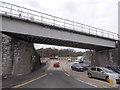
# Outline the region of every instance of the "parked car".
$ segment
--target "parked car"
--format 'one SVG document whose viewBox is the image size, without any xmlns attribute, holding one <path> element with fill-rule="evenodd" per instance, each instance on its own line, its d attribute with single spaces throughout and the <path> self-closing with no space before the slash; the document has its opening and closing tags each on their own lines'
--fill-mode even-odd
<svg viewBox="0 0 120 90">
<path fill-rule="evenodd" d="M 120 69 L 116 67 L 105 67 L 112 70 L 119 74 L 120 74 Z"/>
<path fill-rule="evenodd" d="M 53 63 L 55 64 L 52 66 L 56 67 L 60 67 L 60 63 L 58 61 Z"/>
<path fill-rule="evenodd" d="M 80 63 L 80 60 L 76 59 L 78 60 L 75 60 L 74 64 Z"/>
<path fill-rule="evenodd" d="M 112 70 L 109 69 L 104 67 L 90 67 L 88 70 L 88 77 L 91 78 L 93 77 L 106 80 L 108 83 L 109 81 L 110 74 L 111 75 L 113 75 L 115 77 L 116 81 L 116 82 L 120 82 L 120 78 L 117 73 Z"/>
<path fill-rule="evenodd" d="M 79 63 L 83 63 L 84 61 L 84 60 L 83 56 L 78 56 L 77 59 L 79 62 Z"/>
<path fill-rule="evenodd" d="M 77 61 L 76 59 L 74 63 L 83 63 L 83 60 L 81 59 L 77 59 Z"/>
<path fill-rule="evenodd" d="M 84 68 L 79 64 L 73 64 L 71 67 L 72 70 L 80 71 L 84 72 Z"/>
<path fill-rule="evenodd" d="M 79 64 L 79 61 L 75 61 L 74 64 Z"/>
<path fill-rule="evenodd" d="M 71 60 L 69 57 L 68 62 L 72 62 L 72 58 Z"/>
<path fill-rule="evenodd" d="M 82 64 L 81 66 L 85 69 L 83 70 L 89 70 L 87 69 L 91 66 L 87 64 Z"/>
</svg>

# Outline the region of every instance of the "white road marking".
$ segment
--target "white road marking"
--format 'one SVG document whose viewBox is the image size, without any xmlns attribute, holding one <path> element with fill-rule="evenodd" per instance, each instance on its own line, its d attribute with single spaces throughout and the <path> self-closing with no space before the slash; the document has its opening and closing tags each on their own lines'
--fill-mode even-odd
<svg viewBox="0 0 120 90">
<path fill-rule="evenodd" d="M 91 84 L 81 80 L 75 79 L 81 82 L 89 85 L 94 87 L 98 87 L 98 86 Z"/>
<path fill-rule="evenodd" d="M 75 79 L 78 80 L 80 82 L 87 84 L 94 87 L 98 87 L 98 86 L 91 84 L 81 80 Z M 63 71 L 65 75 L 70 76 L 69 74 L 65 73 L 63 67 L 62 69 L 62 73 Z"/>
<path fill-rule="evenodd" d="M 63 71 L 65 75 L 70 76 L 70 75 L 65 72 L 63 68 L 62 69 L 62 73 Z"/>
<path fill-rule="evenodd" d="M 64 72 L 65 75 L 70 76 L 69 74 L 65 73 Z"/>
<path fill-rule="evenodd" d="M 104 88 L 108 88 L 107 87 L 103 85 Z"/>
<path fill-rule="evenodd" d="M 98 87 L 98 86 L 91 84 L 81 80 L 75 79 L 78 80 L 80 82 L 87 84 L 94 87 Z M 65 73 L 64 69 L 62 67 L 62 73 L 63 71 L 65 75 L 66 74 L 67 76 L 71 76 L 69 74 Z"/>
<path fill-rule="evenodd" d="M 64 72 L 63 68 L 62 67 L 62 72 Z"/>
</svg>

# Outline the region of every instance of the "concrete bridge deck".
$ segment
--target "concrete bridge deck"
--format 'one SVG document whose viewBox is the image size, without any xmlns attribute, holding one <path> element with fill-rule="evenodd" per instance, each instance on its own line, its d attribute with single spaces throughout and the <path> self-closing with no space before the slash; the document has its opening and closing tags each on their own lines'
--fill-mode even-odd
<svg viewBox="0 0 120 90">
<path fill-rule="evenodd" d="M 2 26 L 1 32 L 14 37 L 33 43 L 47 44 L 54 45 L 71 47 L 82 48 L 87 49 L 100 50 L 116 48 L 116 42 L 118 38 L 118 34 L 107 31 L 90 26 L 75 22 L 57 17 L 53 16 L 43 13 L 25 8 L 14 5 L 8 3 L 2 2 L 3 3 L 0 7 L 4 8 L 1 11 L 1 17 L 0 19 L 2 24 L 1 28 Z M 18 7 L 23 10 L 21 11 L 20 11 L 13 7 Z M 8 5 L 4 6 L 4 3 Z M 37 14 L 41 14 L 40 16 Z M 7 9 L 7 10 L 4 9 L 8 8 Z M 29 13 L 26 12 L 29 11 Z M 16 11 L 18 12 L 15 12 Z"/>
</svg>

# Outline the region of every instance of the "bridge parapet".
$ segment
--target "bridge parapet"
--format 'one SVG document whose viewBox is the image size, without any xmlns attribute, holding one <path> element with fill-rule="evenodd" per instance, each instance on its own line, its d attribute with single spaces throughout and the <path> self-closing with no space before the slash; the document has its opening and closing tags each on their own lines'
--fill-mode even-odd
<svg viewBox="0 0 120 90">
<path fill-rule="evenodd" d="M 69 20 L 54 16 L 44 13 L 33 10 L 26 8 L 22 7 L 12 4 L 4 2 L 0 2 L 0 12 L 2 15 L 6 15 L 13 16 L 18 18 L 22 18 L 23 19 L 32 21 L 41 23 L 51 25 L 56 27 L 65 28 L 75 31 L 78 31 L 86 34 L 93 35 L 106 38 L 116 40 L 118 40 L 118 34 L 108 31 L 94 27 L 80 23 Z"/>
</svg>

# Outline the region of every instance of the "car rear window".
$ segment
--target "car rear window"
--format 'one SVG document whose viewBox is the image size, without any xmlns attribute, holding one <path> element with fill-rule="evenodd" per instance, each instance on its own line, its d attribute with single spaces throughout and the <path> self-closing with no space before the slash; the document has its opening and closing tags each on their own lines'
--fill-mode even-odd
<svg viewBox="0 0 120 90">
<path fill-rule="evenodd" d="M 54 62 L 54 64 L 59 64 L 59 62 Z"/>
</svg>

